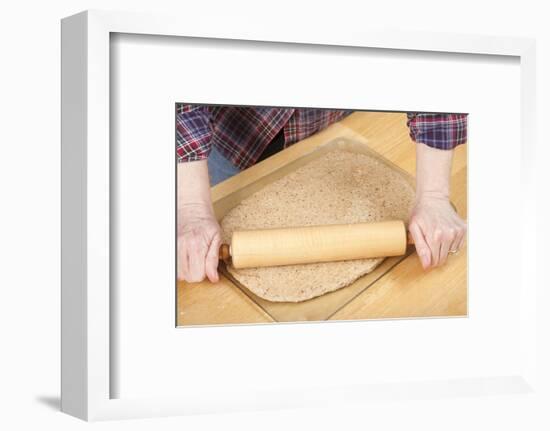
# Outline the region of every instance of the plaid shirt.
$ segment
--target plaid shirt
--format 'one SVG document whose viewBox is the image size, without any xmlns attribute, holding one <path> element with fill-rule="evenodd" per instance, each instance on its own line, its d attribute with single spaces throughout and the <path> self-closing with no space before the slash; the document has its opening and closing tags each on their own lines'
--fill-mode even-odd
<svg viewBox="0 0 550 431">
<path fill-rule="evenodd" d="M 177 162 L 202 160 L 208 157 L 212 145 L 237 167 L 242 170 L 254 164 L 275 136 L 282 130 L 286 147 L 323 129 L 353 112 L 348 110 L 303 109 L 251 107 L 224 107 L 177 104 L 176 109 L 176 132 Z M 467 114 L 424 114 L 408 113 L 407 120 L 411 138 L 416 142 L 420 142 L 439 149 L 451 149 L 467 140 Z"/>
</svg>

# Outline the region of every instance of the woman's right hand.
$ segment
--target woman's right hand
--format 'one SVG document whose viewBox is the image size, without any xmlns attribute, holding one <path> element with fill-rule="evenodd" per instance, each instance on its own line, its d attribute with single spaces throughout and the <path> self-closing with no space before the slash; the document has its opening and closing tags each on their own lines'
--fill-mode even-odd
<svg viewBox="0 0 550 431">
<path fill-rule="evenodd" d="M 181 205 L 178 209 L 178 233 L 177 244 L 178 250 L 177 269 L 178 279 L 190 282 L 199 282 L 207 278 L 212 282 L 217 282 L 219 278 L 217 270 L 219 249 L 221 242 L 221 229 L 213 213 L 211 206 L 199 204 Z"/>
</svg>

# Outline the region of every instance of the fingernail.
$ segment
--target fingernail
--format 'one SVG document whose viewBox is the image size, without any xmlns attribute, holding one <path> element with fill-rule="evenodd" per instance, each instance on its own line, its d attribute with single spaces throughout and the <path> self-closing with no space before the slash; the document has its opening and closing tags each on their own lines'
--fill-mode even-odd
<svg viewBox="0 0 550 431">
<path fill-rule="evenodd" d="M 423 268 L 425 269 L 429 266 L 429 262 L 427 254 L 424 251 L 421 255 L 421 260 Z"/>
</svg>

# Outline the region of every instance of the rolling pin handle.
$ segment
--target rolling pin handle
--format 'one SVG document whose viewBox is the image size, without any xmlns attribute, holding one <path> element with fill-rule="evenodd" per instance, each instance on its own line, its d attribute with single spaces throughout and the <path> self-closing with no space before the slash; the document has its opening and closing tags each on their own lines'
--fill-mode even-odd
<svg viewBox="0 0 550 431">
<path fill-rule="evenodd" d="M 224 263 L 229 264 L 231 255 L 230 252 L 230 246 L 227 244 L 222 244 L 220 245 L 219 254 L 219 259 L 223 261 Z"/>
<path fill-rule="evenodd" d="M 414 240 L 410 232 L 408 230 L 407 232 L 407 245 L 414 245 Z"/>
</svg>

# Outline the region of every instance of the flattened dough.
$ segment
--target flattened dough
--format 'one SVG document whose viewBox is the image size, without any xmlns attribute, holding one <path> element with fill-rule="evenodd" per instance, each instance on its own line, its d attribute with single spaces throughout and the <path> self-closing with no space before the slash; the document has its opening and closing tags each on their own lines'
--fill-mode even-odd
<svg viewBox="0 0 550 431">
<path fill-rule="evenodd" d="M 373 157 L 343 150 L 333 150 L 260 190 L 247 198 L 228 212 L 221 222 L 224 242 L 228 243 L 234 230 L 351 223 L 400 219 L 406 221 L 414 200 L 414 189 L 402 174 Z M 338 262 L 241 269 L 227 268 L 233 277 L 256 295 L 269 301 L 284 302 L 301 302 L 347 286 L 363 275 L 372 271 L 384 260 L 380 258 Z"/>
</svg>

